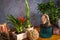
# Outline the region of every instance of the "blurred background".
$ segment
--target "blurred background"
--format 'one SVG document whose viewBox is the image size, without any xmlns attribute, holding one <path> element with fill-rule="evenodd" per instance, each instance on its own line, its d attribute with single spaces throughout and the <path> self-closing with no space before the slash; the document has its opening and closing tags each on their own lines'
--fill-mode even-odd
<svg viewBox="0 0 60 40">
<path fill-rule="evenodd" d="M 5 21 L 7 17 L 7 15 L 10 15 L 11 14 L 16 17 L 19 16 L 25 16 L 25 0 L 0 0 L 0 23 L 6 23 L 6 21 Z M 29 0 L 30 11 L 31 19 L 33 21 L 31 21 L 33 25 L 39 25 L 40 23 L 40 21 L 41 13 L 38 12 L 37 7 L 37 3 L 48 2 L 50 0 Z M 57 6 L 60 6 L 60 0 L 53 0 Z M 37 21 L 37 19 L 38 19 L 38 20 Z"/>
</svg>

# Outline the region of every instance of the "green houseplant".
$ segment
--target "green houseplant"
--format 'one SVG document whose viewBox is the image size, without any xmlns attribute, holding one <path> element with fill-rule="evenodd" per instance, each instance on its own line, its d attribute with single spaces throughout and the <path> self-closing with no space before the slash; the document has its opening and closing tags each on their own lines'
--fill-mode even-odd
<svg viewBox="0 0 60 40">
<path fill-rule="evenodd" d="M 15 39 L 16 40 L 21 40 L 25 38 L 27 38 L 26 31 L 24 31 L 25 25 L 25 18 L 24 17 L 20 17 L 16 18 L 12 15 L 10 15 L 9 17 L 8 15 L 8 20 L 13 26 L 14 24 L 14 26 L 16 30 L 17 31 L 12 32 L 13 36 Z"/>
<path fill-rule="evenodd" d="M 17 33 L 19 33 L 23 32 L 24 25 L 23 20 L 25 21 L 25 19 L 23 18 L 16 18 L 12 15 L 9 15 L 11 16 L 7 16 L 9 17 L 8 20 L 8 21 L 14 25 Z"/>
<path fill-rule="evenodd" d="M 27 22 L 27 29 L 26 27 L 27 32 L 27 36 L 29 39 L 30 40 L 37 40 L 35 39 L 39 38 L 39 34 L 37 30 L 35 29 L 34 28 L 31 24 L 30 17 L 30 12 L 28 2 L 28 0 L 25 0 L 26 6 L 26 20 L 27 18 L 26 24 Z"/>
<path fill-rule="evenodd" d="M 25 0 L 26 8 L 26 20 L 27 18 L 26 23 L 27 24 L 26 29 L 31 30 L 34 28 L 30 26 L 33 26 L 31 25 L 30 16 L 30 12 L 29 7 L 28 0 Z"/>
<path fill-rule="evenodd" d="M 49 15 L 51 24 L 55 25 L 56 26 L 57 26 L 57 22 L 60 18 L 60 8 L 54 4 L 55 3 L 51 0 L 50 1 L 46 3 L 43 3 L 39 4 L 38 2 L 38 10 L 44 14 L 45 14 L 45 13 Z"/>
<path fill-rule="evenodd" d="M 20 33 L 24 30 L 21 28 L 30 28 L 31 27 L 30 16 L 29 10 L 30 11 L 29 9 L 28 0 L 25 0 L 26 6 L 26 16 L 24 17 L 20 17 L 16 18 L 12 15 L 9 15 L 8 18 L 8 23 L 11 23 L 15 26 L 17 33 Z"/>
<path fill-rule="evenodd" d="M 34 28 L 31 28 L 30 15 L 29 11 L 31 11 L 29 9 L 28 0 L 25 0 L 26 6 L 26 16 L 24 17 L 20 17 L 16 18 L 12 15 L 8 16 L 8 20 L 10 24 L 11 23 L 15 26 L 17 34 L 15 34 L 15 32 L 12 33 L 14 38 L 18 38 L 15 40 L 22 40 L 22 39 L 27 37 L 27 32 L 23 29 L 31 29 L 32 30 Z M 23 31 L 24 33 L 22 33 Z M 24 32 L 24 31 L 25 31 L 26 32 Z"/>
</svg>

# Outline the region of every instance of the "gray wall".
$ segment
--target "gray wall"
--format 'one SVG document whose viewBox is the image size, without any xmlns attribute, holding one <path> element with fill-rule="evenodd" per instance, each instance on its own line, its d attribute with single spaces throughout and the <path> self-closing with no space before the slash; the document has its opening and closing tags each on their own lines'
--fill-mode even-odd
<svg viewBox="0 0 60 40">
<path fill-rule="evenodd" d="M 11 14 L 15 16 L 15 17 L 20 16 L 24 16 L 25 14 L 25 0 L 0 0 L 0 23 L 5 23 L 6 21 L 5 20 L 7 16 L 7 15 Z M 39 12 L 38 14 L 37 7 L 37 3 L 48 2 L 48 0 L 29 0 L 30 12 L 32 23 L 34 25 L 39 25 L 40 23 L 40 18 L 41 14 Z M 56 3 L 56 0 L 55 1 Z"/>
</svg>

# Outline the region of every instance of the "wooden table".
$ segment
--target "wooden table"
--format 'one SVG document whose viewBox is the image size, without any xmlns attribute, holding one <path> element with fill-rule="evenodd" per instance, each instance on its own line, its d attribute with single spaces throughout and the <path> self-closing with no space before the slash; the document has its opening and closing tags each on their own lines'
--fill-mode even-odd
<svg viewBox="0 0 60 40">
<path fill-rule="evenodd" d="M 41 38 L 41 37 L 36 40 L 60 40 L 60 35 L 52 35 L 52 37 L 48 38 Z"/>
<path fill-rule="evenodd" d="M 48 38 L 41 38 L 41 37 L 36 40 L 60 40 L 60 35 L 52 35 L 52 37 Z M 29 39 L 25 39 L 23 40 L 27 40 Z"/>
</svg>

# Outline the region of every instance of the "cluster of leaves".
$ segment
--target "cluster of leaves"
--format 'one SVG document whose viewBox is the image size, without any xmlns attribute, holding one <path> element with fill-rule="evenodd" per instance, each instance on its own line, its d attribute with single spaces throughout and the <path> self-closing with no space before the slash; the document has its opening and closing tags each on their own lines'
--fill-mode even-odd
<svg viewBox="0 0 60 40">
<path fill-rule="evenodd" d="M 26 15 L 27 23 L 26 23 L 28 28 L 32 27 L 31 26 L 30 17 L 30 12 L 29 7 L 28 0 L 25 0 L 26 6 Z"/>
<path fill-rule="evenodd" d="M 16 32 L 19 33 L 23 32 L 23 28 L 26 27 L 26 19 L 24 17 L 20 17 L 16 18 L 14 16 L 10 15 L 9 17 L 8 15 L 8 23 L 9 23 L 13 24 L 16 29 Z"/>
<path fill-rule="evenodd" d="M 59 20 L 60 18 L 60 8 L 54 4 L 55 3 L 51 0 L 50 1 L 46 3 L 43 3 L 39 4 L 38 2 L 38 10 L 44 14 L 45 14 L 45 13 L 49 15 L 51 23 L 55 25 L 57 25 L 58 18 Z"/>
</svg>

